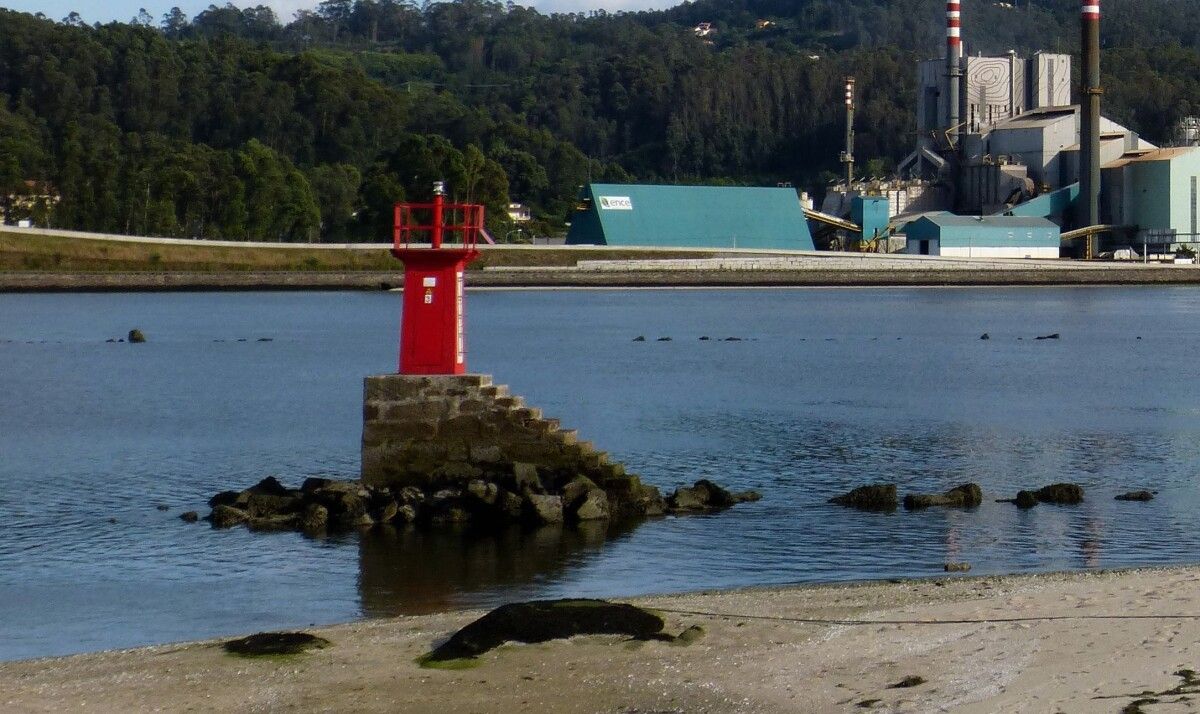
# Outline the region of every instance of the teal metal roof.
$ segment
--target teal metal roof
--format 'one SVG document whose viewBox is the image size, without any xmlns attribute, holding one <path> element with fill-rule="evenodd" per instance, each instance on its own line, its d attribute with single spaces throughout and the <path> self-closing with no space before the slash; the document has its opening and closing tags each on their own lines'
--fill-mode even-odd
<svg viewBox="0 0 1200 714">
<path fill-rule="evenodd" d="M 814 250 L 812 237 L 797 194 L 793 188 L 734 187 L 621 184 L 591 184 L 582 191 L 580 207 L 572 216 L 566 244 L 590 244 L 615 246 L 747 248 Z"/>
<path fill-rule="evenodd" d="M 1058 226 L 1047 218 L 1034 216 L 1012 216 L 1000 215 L 978 216 L 967 216 L 948 213 L 933 213 L 921 217 L 943 227 L 951 227 L 1025 229 L 1033 227 L 1058 229 Z"/>
<path fill-rule="evenodd" d="M 947 213 L 926 214 L 907 224 L 904 231 L 909 240 L 937 240 L 942 247 L 1050 247 L 1060 245 L 1060 227 L 1048 219 L 1041 217 L 1009 216 L 964 216 Z"/>
</svg>

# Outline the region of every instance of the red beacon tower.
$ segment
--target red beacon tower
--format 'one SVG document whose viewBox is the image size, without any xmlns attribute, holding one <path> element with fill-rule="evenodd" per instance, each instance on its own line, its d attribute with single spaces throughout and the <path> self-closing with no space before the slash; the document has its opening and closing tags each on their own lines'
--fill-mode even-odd
<svg viewBox="0 0 1200 714">
<path fill-rule="evenodd" d="M 464 268 L 478 256 L 477 239 L 483 227 L 484 209 L 483 205 L 446 203 L 443 181 L 434 183 L 433 203 L 399 203 L 395 205 L 393 255 L 405 264 L 400 343 L 399 373 L 407 375 L 453 375 L 466 373 L 464 333 Z M 457 234 L 458 243 L 443 246 L 445 233 Z"/>
</svg>

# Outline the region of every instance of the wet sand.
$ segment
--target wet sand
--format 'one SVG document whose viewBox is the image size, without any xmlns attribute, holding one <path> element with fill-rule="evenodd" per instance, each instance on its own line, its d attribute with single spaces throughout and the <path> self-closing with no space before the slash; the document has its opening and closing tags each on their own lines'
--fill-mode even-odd
<svg viewBox="0 0 1200 714">
<path fill-rule="evenodd" d="M 706 635 L 690 645 L 625 642 L 613 637 L 586 637 L 535 645 L 508 645 L 482 656 L 474 668 L 453 670 L 422 669 L 413 660 L 480 614 L 479 610 L 371 621 L 307 630 L 331 640 L 331 647 L 299 656 L 250 660 L 227 655 L 212 641 L 0 664 L 0 711 L 307 711 L 426 712 L 839 712 L 843 711 L 962 712 L 1119 712 L 1138 701 L 1142 712 L 1190 711 L 1200 700 L 1200 684 L 1180 670 L 1200 670 L 1200 567 L 1183 568 L 980 578 L 965 577 L 859 585 L 756 589 L 634 599 L 628 601 L 663 611 L 669 633 L 700 624 Z M 913 674 L 928 681 L 906 689 L 891 686 Z"/>
</svg>

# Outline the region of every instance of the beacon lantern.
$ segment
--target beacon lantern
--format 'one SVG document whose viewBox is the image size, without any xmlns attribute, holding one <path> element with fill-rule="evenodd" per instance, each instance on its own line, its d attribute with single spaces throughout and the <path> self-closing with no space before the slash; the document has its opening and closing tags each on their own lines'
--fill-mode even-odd
<svg viewBox="0 0 1200 714">
<path fill-rule="evenodd" d="M 480 254 L 475 244 L 483 226 L 484 210 L 483 205 L 446 203 L 444 183 L 435 182 L 433 203 L 399 203 L 395 207 L 393 255 L 404 263 L 404 280 L 400 343 L 399 373 L 409 375 L 452 375 L 466 373 L 464 326 L 464 269 Z M 458 241 L 443 244 L 446 234 Z"/>
</svg>

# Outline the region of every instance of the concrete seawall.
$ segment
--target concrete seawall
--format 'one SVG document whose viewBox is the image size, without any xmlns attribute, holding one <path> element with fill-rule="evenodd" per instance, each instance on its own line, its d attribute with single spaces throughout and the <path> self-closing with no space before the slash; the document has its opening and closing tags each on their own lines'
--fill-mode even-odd
<svg viewBox="0 0 1200 714">
<path fill-rule="evenodd" d="M 549 268 L 501 269 L 467 272 L 467 285 L 478 288 L 559 287 L 563 288 L 674 287 L 829 287 L 1065 285 L 1200 285 L 1200 266 L 1134 266 L 1108 265 L 1053 268 L 991 267 L 984 269 L 923 267 L 919 269 L 876 268 L 723 270 L 719 269 L 618 269 L 590 270 Z M 268 272 L 134 272 L 86 273 L 0 272 L 0 292 L 200 291 L 287 290 L 378 290 L 402 287 L 403 275 L 399 272 L 272 271 Z"/>
</svg>

